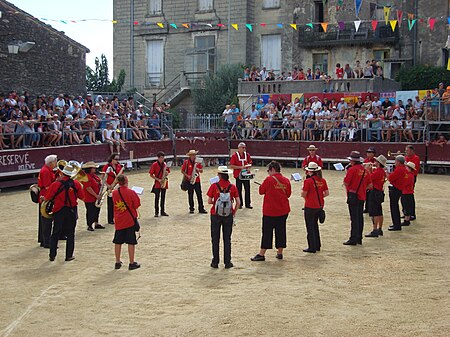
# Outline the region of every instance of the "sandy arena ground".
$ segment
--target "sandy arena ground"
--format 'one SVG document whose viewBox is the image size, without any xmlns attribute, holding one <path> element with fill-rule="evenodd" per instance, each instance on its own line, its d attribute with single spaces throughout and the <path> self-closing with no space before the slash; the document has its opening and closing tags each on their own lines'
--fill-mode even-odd
<svg viewBox="0 0 450 337">
<path fill-rule="evenodd" d="M 209 267 L 211 253 L 209 215 L 188 214 L 187 195 L 179 189 L 180 174 L 176 168 L 171 175 L 167 201 L 168 218 L 154 218 L 153 194 L 149 193 L 151 184 L 146 167 L 130 174 L 130 185 L 145 186 L 141 210 L 142 237 L 137 248 L 137 259 L 143 266 L 137 271 L 114 270 L 113 227 L 109 224 L 106 230 L 86 231 L 84 205 L 80 205 L 80 218 L 76 232 L 75 261 L 64 262 L 65 242 L 61 242 L 56 262 L 48 262 L 48 250 L 39 247 L 36 241 L 37 208 L 30 200 L 28 191 L 1 192 L 2 218 L 0 225 L 0 262 L 0 336 L 292 336 L 448 336 L 450 329 L 450 242 L 448 217 L 450 176 L 420 175 L 416 191 L 418 220 L 401 232 L 387 232 L 389 221 L 388 201 L 385 205 L 385 237 L 365 239 L 362 246 L 352 247 L 341 245 L 349 236 L 349 219 L 342 186 L 343 172 L 325 171 L 331 194 L 326 200 L 327 220 L 321 227 L 322 251 L 316 255 L 301 252 L 306 246 L 306 232 L 301 209 L 303 202 L 300 196 L 301 184 L 294 184 L 291 200 L 292 211 L 288 219 L 288 245 L 282 261 L 275 260 L 275 250 L 268 251 L 266 262 L 251 262 L 249 258 L 257 253 L 260 241 L 262 197 L 258 196 L 256 184 L 252 184 L 253 209 L 239 211 L 232 238 L 233 269 L 225 270 L 222 263 L 217 270 Z M 208 168 L 203 175 L 203 194 L 209 186 L 209 178 L 215 175 L 214 168 Z M 366 215 L 365 233 L 370 232 L 371 225 Z M 262 168 L 256 179 L 261 181 L 266 173 Z M 283 170 L 286 175 L 299 171 L 292 168 Z M 122 261 L 127 262 L 128 257 L 124 246 Z M 101 221 L 106 222 L 106 212 L 102 208 Z"/>
</svg>

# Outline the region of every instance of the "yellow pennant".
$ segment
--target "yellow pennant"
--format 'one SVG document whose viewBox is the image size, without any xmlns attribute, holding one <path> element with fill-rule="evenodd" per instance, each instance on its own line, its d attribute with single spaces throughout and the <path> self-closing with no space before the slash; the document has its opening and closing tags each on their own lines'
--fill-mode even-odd
<svg viewBox="0 0 450 337">
<path fill-rule="evenodd" d="M 449 70 L 450 72 L 450 58 L 448 59 L 447 70 Z"/>
<path fill-rule="evenodd" d="M 117 24 L 119 22 L 116 20 L 112 20 L 113 25 L 114 24 Z"/>
<path fill-rule="evenodd" d="M 321 22 L 322 29 L 323 27 L 324 32 L 327 32 L 328 23 L 324 23 L 326 22 L 322 23 Z"/>
<path fill-rule="evenodd" d="M 236 30 L 238 30 L 238 24 L 231 24 L 232 27 Z"/>
<path fill-rule="evenodd" d="M 297 30 L 297 24 L 290 24 L 291 27 L 295 30 Z"/>
<path fill-rule="evenodd" d="M 391 26 L 392 31 L 394 32 L 396 27 L 397 23 L 398 20 L 390 20 L 389 22 Z"/>
<path fill-rule="evenodd" d="M 387 26 L 389 20 L 391 8 L 390 7 L 386 7 L 386 6 L 382 9 L 384 9 L 384 12 L 385 22 Z"/>
<path fill-rule="evenodd" d="M 163 23 L 159 22 L 157 23 L 158 27 L 163 28 L 164 28 L 164 27 Z"/>
</svg>

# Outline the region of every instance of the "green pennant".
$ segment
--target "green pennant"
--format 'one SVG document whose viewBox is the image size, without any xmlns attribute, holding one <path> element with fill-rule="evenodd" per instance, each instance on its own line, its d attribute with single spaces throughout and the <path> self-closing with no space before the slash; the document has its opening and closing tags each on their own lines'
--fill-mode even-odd
<svg viewBox="0 0 450 337">
<path fill-rule="evenodd" d="M 305 25 L 308 26 L 312 29 L 313 29 L 313 23 L 309 23 Z"/>
<path fill-rule="evenodd" d="M 411 31 L 414 25 L 417 20 L 415 19 L 411 20 L 408 20 L 408 25 L 409 31 Z"/>
</svg>

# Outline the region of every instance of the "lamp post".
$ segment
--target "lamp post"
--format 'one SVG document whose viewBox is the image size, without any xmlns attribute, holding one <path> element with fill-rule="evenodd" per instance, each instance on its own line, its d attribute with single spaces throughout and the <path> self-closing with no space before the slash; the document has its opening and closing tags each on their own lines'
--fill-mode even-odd
<svg viewBox="0 0 450 337">
<path fill-rule="evenodd" d="M 228 26 L 227 24 L 228 28 L 227 50 L 227 64 L 230 64 L 230 39 L 231 21 L 231 0 L 228 0 Z"/>
</svg>

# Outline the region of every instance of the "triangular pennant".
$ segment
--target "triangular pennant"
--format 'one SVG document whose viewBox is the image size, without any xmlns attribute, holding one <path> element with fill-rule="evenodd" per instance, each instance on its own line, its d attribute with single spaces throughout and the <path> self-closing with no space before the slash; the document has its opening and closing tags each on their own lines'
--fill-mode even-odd
<svg viewBox="0 0 450 337">
<path fill-rule="evenodd" d="M 358 20 L 354 21 L 354 23 L 356 32 L 358 32 L 361 22 L 361 20 Z"/>
<path fill-rule="evenodd" d="M 402 22 L 403 12 L 404 11 L 398 10 L 397 11 L 397 18 L 399 26 L 400 27 Z"/>
<path fill-rule="evenodd" d="M 324 22 L 322 24 L 321 22 L 322 29 L 323 27 L 324 32 L 327 32 L 328 23 Z"/>
<path fill-rule="evenodd" d="M 429 24 L 430 30 L 434 30 L 434 27 L 436 20 L 435 18 L 429 18 L 428 22 Z"/>
<path fill-rule="evenodd" d="M 372 20 L 371 24 L 372 26 L 373 31 L 375 31 L 377 27 L 378 23 L 378 21 L 376 20 Z"/>
<path fill-rule="evenodd" d="M 345 23 L 343 22 L 338 22 L 339 30 L 344 30 L 345 28 Z"/>
<path fill-rule="evenodd" d="M 117 24 L 119 22 L 116 20 L 112 20 L 113 25 L 114 24 Z"/>
<path fill-rule="evenodd" d="M 138 21 L 134 21 L 133 23 L 134 25 L 138 25 L 140 23 Z"/>
<path fill-rule="evenodd" d="M 188 29 L 189 28 L 189 24 L 187 23 L 182 23 L 182 25 L 183 27 Z"/>
<path fill-rule="evenodd" d="M 77 23 L 77 21 L 73 20 L 70 21 L 73 23 Z"/>
<path fill-rule="evenodd" d="M 391 20 L 389 22 L 392 30 L 394 33 L 397 24 L 397 20 Z"/>
<path fill-rule="evenodd" d="M 246 26 L 251 33 L 253 30 L 252 24 L 246 24 Z"/>
<path fill-rule="evenodd" d="M 355 0 L 355 7 L 356 15 L 358 18 L 359 14 L 361 8 L 362 0 Z"/>
<path fill-rule="evenodd" d="M 290 24 L 291 27 L 295 30 L 297 30 L 297 24 Z"/>
<path fill-rule="evenodd" d="M 339 7 L 342 7 L 342 5 L 344 1 L 345 0 L 338 0 L 337 3 Z"/>
<path fill-rule="evenodd" d="M 158 27 L 163 28 L 164 28 L 164 24 L 160 22 L 158 22 L 157 25 Z"/>
<path fill-rule="evenodd" d="M 68 23 L 64 20 L 60 20 L 61 23 L 67 24 Z"/>
<path fill-rule="evenodd" d="M 411 31 L 414 25 L 417 20 L 415 19 L 413 20 L 408 20 L 408 25 L 409 31 Z"/>
<path fill-rule="evenodd" d="M 408 20 L 412 21 L 414 18 L 414 14 L 412 13 L 408 13 Z"/>
<path fill-rule="evenodd" d="M 205 25 L 209 27 L 212 28 L 212 24 L 211 23 L 208 23 Z"/>
<path fill-rule="evenodd" d="M 225 27 L 225 25 L 221 23 L 217 24 L 218 27 Z"/>
<path fill-rule="evenodd" d="M 448 20 L 447 18 L 448 21 L 449 26 L 450 24 L 450 17 L 448 17 Z"/>
<path fill-rule="evenodd" d="M 313 29 L 313 23 L 309 23 L 305 25 L 309 27 L 312 29 Z"/>
<path fill-rule="evenodd" d="M 386 25 L 388 24 L 390 15 L 391 8 L 389 7 L 384 6 L 383 8 L 384 12 L 384 16 Z"/>
<path fill-rule="evenodd" d="M 232 27 L 236 30 L 238 30 L 238 24 L 231 24 Z"/>
<path fill-rule="evenodd" d="M 266 23 L 260 23 L 261 28 L 262 27 L 266 27 Z"/>
<path fill-rule="evenodd" d="M 447 66 L 447 70 L 449 70 L 450 72 L 450 57 L 448 60 Z"/>
<path fill-rule="evenodd" d="M 277 25 L 279 28 L 283 28 L 283 24 L 282 23 L 278 23 Z"/>
<path fill-rule="evenodd" d="M 178 28 L 176 24 L 175 23 L 171 23 L 170 26 L 176 29 Z"/>
</svg>

